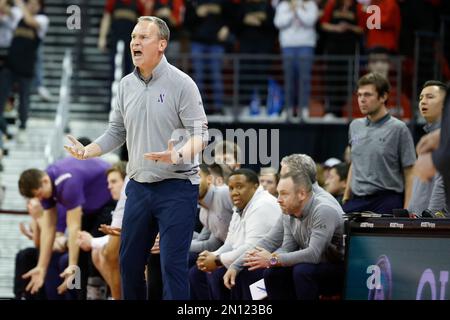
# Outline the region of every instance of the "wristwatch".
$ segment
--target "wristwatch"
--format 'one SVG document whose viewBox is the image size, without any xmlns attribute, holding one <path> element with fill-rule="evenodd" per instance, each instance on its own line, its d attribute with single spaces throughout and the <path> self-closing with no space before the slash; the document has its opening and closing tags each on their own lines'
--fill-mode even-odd
<svg viewBox="0 0 450 320">
<path fill-rule="evenodd" d="M 274 252 L 269 260 L 269 266 L 271 267 L 275 267 L 279 265 L 279 259 L 277 254 L 275 253 Z"/>
<path fill-rule="evenodd" d="M 176 151 L 177 155 L 177 157 L 176 164 L 180 164 L 182 161 L 183 155 L 180 151 Z"/>
</svg>

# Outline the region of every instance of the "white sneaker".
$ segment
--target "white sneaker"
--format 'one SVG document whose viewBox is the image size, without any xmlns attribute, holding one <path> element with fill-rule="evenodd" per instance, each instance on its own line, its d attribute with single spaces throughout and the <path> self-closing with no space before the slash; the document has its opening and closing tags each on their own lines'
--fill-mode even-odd
<svg viewBox="0 0 450 320">
<path fill-rule="evenodd" d="M 27 138 L 26 134 L 25 129 L 19 129 L 16 134 L 16 138 L 15 139 L 18 144 L 24 144 L 26 142 Z"/>
<path fill-rule="evenodd" d="M 329 121 L 337 119 L 336 115 L 335 115 L 332 113 L 326 113 L 323 117 L 322 119 L 326 121 Z"/>
<path fill-rule="evenodd" d="M 50 102 L 55 100 L 54 96 L 50 93 L 46 87 L 42 86 L 41 86 L 37 88 L 37 92 L 41 99 L 45 101 Z"/>
<path fill-rule="evenodd" d="M 309 109 L 307 108 L 302 108 L 301 112 L 302 118 L 303 119 L 308 119 L 309 117 Z"/>
</svg>

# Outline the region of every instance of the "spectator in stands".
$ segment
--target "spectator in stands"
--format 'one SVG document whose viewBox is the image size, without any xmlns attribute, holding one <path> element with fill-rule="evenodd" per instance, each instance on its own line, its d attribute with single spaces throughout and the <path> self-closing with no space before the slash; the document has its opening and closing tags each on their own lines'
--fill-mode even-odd
<svg viewBox="0 0 450 320">
<path fill-rule="evenodd" d="M 56 231 L 55 239 L 53 243 L 51 259 L 49 265 L 49 270 L 45 279 L 44 287 L 39 290 L 35 295 L 29 294 L 25 289 L 27 285 L 27 281 L 22 278 L 22 275 L 36 265 L 38 261 L 43 215 L 43 209 L 38 198 L 32 198 L 27 201 L 27 209 L 28 213 L 32 219 L 29 228 L 22 223 L 20 225 L 20 229 L 21 233 L 34 242 L 34 247 L 24 249 L 18 252 L 16 256 L 14 290 L 15 298 L 23 300 L 41 300 L 46 299 L 51 300 L 70 299 L 75 297 L 67 293 L 65 297 L 58 294 L 57 289 L 61 282 L 60 274 L 67 266 L 66 260 L 67 244 L 67 239 L 64 233 L 66 228 L 66 210 L 61 206 L 57 206 L 58 221 Z"/>
<path fill-rule="evenodd" d="M 391 214 L 393 209 L 406 207 L 410 200 L 412 183 L 412 167 L 416 158 L 411 134 L 404 123 L 390 115 L 385 105 L 389 95 L 389 83 L 386 78 L 376 73 L 370 73 L 359 79 L 357 87 L 358 102 L 361 111 L 367 117 L 353 120 L 349 128 L 349 143 L 351 147 L 351 156 L 352 162 L 347 180 L 347 187 L 343 199 L 343 208 L 345 212 L 352 212 L 371 211 L 383 214 Z"/>
<path fill-rule="evenodd" d="M 265 167 L 267 168 L 261 168 L 260 170 L 259 179 L 259 183 L 263 188 L 263 189 L 268 191 L 271 194 L 276 197 L 278 196 L 276 188 L 279 180 L 279 176 L 277 171 L 275 168 L 269 167 Z"/>
<path fill-rule="evenodd" d="M 83 251 L 91 251 L 92 260 L 95 266 L 105 280 L 110 289 L 113 300 L 120 300 L 121 296 L 119 261 L 119 256 L 120 236 L 111 236 L 108 234 L 102 237 L 94 238 L 88 231 L 80 231 L 78 234 L 77 243 Z M 126 177 L 126 163 L 122 162 L 118 162 L 106 171 L 108 186 L 112 199 L 118 201 L 117 205 L 112 214 L 112 219 L 111 228 L 117 230 L 122 227 L 122 222 L 126 199 L 125 188 L 128 181 Z"/>
<path fill-rule="evenodd" d="M 138 17 L 146 14 L 146 7 L 145 2 L 152 6 L 154 1 L 136 0 L 106 0 L 104 11 L 100 26 L 98 42 L 98 47 L 100 51 L 105 52 L 109 47 L 110 71 L 110 82 L 114 81 L 115 67 L 115 56 L 117 52 L 117 44 L 120 40 L 124 42 L 124 48 L 122 64 L 122 77 L 133 71 L 133 67 L 131 53 L 129 46 L 131 40 L 130 36 Z M 108 104 L 106 109 L 109 110 L 111 105 L 112 93 L 110 90 L 109 95 Z"/>
<path fill-rule="evenodd" d="M 348 58 L 354 58 L 359 52 L 359 47 L 365 26 L 366 18 L 365 14 L 362 10 L 362 6 L 355 0 L 332 0 L 327 2 L 321 21 L 321 26 L 324 31 L 325 43 L 325 54 L 331 57 L 327 57 L 327 62 L 328 70 L 326 79 L 327 83 L 326 89 L 327 101 L 326 117 L 341 117 L 342 113 L 341 109 L 346 103 L 348 94 L 345 89 L 348 83 L 348 79 L 352 77 L 351 70 L 348 66 Z"/>
<path fill-rule="evenodd" d="M 81 289 L 79 298 L 85 299 L 88 271 L 88 255 L 81 253 L 76 242 L 78 231 L 87 230 L 96 236 L 98 227 L 103 223 L 108 223 L 111 219 L 110 213 L 113 206 L 110 193 L 107 188 L 106 170 L 110 165 L 102 160 L 94 159 L 84 163 L 72 158 L 64 158 L 48 166 L 46 170 L 30 169 L 24 171 L 19 178 L 19 190 L 22 195 L 28 198 L 36 197 L 40 200 L 44 209 L 39 257 L 36 267 L 27 272 L 23 277 L 30 280 L 26 290 L 36 293 L 43 284 L 45 277 L 48 272 L 48 266 L 51 254 L 51 249 L 58 219 L 55 205 L 59 204 L 67 210 L 66 214 L 69 258 L 67 267 L 61 275 L 66 280 L 72 275 L 78 264 L 82 271 L 81 278 Z M 57 291 L 61 293 L 66 291 L 68 282 L 64 281 Z"/>
<path fill-rule="evenodd" d="M 401 18 L 400 9 L 397 1 L 389 0 L 371 0 L 369 5 L 375 5 L 379 7 L 379 12 L 381 16 L 379 21 L 380 23 L 379 27 L 366 27 L 366 49 L 370 50 L 376 47 L 382 47 L 388 50 L 392 54 L 398 53 L 398 46 L 401 27 Z"/>
<path fill-rule="evenodd" d="M 407 208 L 410 214 L 421 216 L 424 210 L 428 210 L 434 213 L 438 211 L 444 211 L 445 207 L 445 192 L 442 177 L 438 172 L 431 179 L 431 181 L 423 182 L 416 176 L 414 177 L 412 191 L 412 196 Z M 423 128 L 426 133 L 432 132 L 440 128 L 441 122 L 442 112 L 447 91 L 447 87 L 443 82 L 431 80 L 426 82 L 423 86 L 419 98 L 419 110 L 421 114 L 425 119 L 427 124 Z"/>
<path fill-rule="evenodd" d="M 14 31 L 19 21 L 19 17 L 13 9 L 12 11 L 12 1 L 8 0 L 0 0 L 0 70 L 1 70 L 5 62 L 9 48 L 13 39 Z"/>
<path fill-rule="evenodd" d="M 235 170 L 241 168 L 241 162 L 243 161 L 240 147 L 235 143 L 227 140 L 223 140 L 215 144 L 214 149 L 214 162 L 218 164 L 224 164 L 228 166 L 231 170 Z"/>
<path fill-rule="evenodd" d="M 442 80 L 450 80 L 450 69 L 449 65 L 450 59 L 450 33 L 441 31 L 449 29 L 447 17 L 450 15 L 450 2 L 439 0 L 398 0 L 401 14 L 401 27 L 399 39 L 399 54 L 402 58 L 402 79 L 412 79 L 417 76 L 417 81 L 405 81 L 402 88 L 408 97 L 421 90 L 421 84 L 428 80 L 435 68 L 440 68 L 442 73 Z"/>
<path fill-rule="evenodd" d="M 347 182 L 347 178 L 349 167 L 349 165 L 345 163 L 339 163 L 332 167 L 325 183 L 325 190 L 334 196 L 338 202 L 342 205 L 342 198 L 344 194 Z"/>
<path fill-rule="evenodd" d="M 416 32 L 435 32 L 436 30 L 435 25 L 439 24 L 439 18 L 436 13 L 443 9 L 436 6 L 442 6 L 438 3 L 446 1 L 422 0 L 397 0 L 400 11 L 401 19 L 401 25 L 399 39 L 399 54 L 406 56 L 405 58 L 414 58 L 414 47 Z"/>
<path fill-rule="evenodd" d="M 318 19 L 318 8 L 316 2 L 312 0 L 283 0 L 277 5 L 274 20 L 274 24 L 279 30 L 279 40 L 283 56 L 284 75 L 287 100 L 287 106 L 293 108 L 295 117 L 299 108 L 301 109 L 302 119 L 309 118 L 309 103 L 311 88 L 311 77 L 314 58 L 314 49 L 316 45 L 317 35 L 315 28 L 315 24 Z"/>
<path fill-rule="evenodd" d="M 330 158 L 329 158 L 322 164 L 323 172 L 323 185 L 325 185 L 326 181 L 329 177 L 330 172 L 331 168 L 340 163 L 342 161 L 336 158 L 332 157 Z"/>
<path fill-rule="evenodd" d="M 19 22 L 15 30 L 13 38 L 8 53 L 5 66 L 0 73 L 0 130 L 2 134 L 6 134 L 7 128 L 3 115 L 5 104 L 12 91 L 14 84 L 18 83 L 20 100 L 19 105 L 19 118 L 20 122 L 17 142 L 23 142 L 25 137 L 24 132 L 26 128 L 26 123 L 28 119 L 29 103 L 31 87 L 34 74 L 38 47 L 40 43 L 46 34 L 49 22 L 48 17 L 40 13 L 42 6 L 42 0 L 28 0 L 25 4 L 23 0 L 14 0 L 15 7 L 10 9 L 15 11 L 14 15 Z"/>
<path fill-rule="evenodd" d="M 159 231 L 160 235 L 161 261 L 164 289 L 164 299 L 189 299 L 188 262 L 188 253 L 193 234 L 198 196 L 198 156 L 205 146 L 208 139 L 207 122 L 201 97 L 195 82 L 188 76 L 168 63 L 164 55 L 170 36 L 170 32 L 165 22 L 157 17 L 147 16 L 139 18 L 132 34 L 131 49 L 136 70 L 122 79 L 118 89 L 118 102 L 111 115 L 110 125 L 106 132 L 94 142 L 85 147 L 70 135 L 72 146 L 65 146 L 72 156 L 81 159 L 88 159 L 111 151 L 119 147 L 126 141 L 129 152 L 128 171 L 131 179 L 127 186 L 127 196 L 121 237 L 120 262 L 123 299 L 145 299 L 144 270 L 149 252 Z M 184 133 L 186 138 L 175 146 L 174 133 Z"/>
<path fill-rule="evenodd" d="M 213 180 L 214 179 L 209 167 L 204 164 L 200 164 L 200 171 L 199 200 L 200 209 L 199 218 L 203 226 L 202 230 L 199 234 L 195 234 L 191 243 L 190 250 L 190 261 L 189 266 L 192 267 L 197 259 L 198 253 L 202 252 L 206 250 L 211 251 L 217 250 L 224 242 L 226 238 L 233 211 L 232 208 L 233 206 L 229 194 L 229 190 L 227 185 L 219 186 L 214 185 Z"/>
<path fill-rule="evenodd" d="M 184 17 L 185 7 L 184 0 L 154 0 L 154 4 L 153 8 L 154 12 L 154 15 L 160 18 L 165 21 L 169 28 L 171 32 L 171 36 L 170 43 L 166 50 L 166 54 L 169 60 L 176 57 L 182 53 L 180 40 L 181 36 Z"/>
<path fill-rule="evenodd" d="M 9 48 L 11 44 L 15 29 L 19 21 L 20 16 L 13 14 L 18 12 L 14 10 L 11 10 L 13 6 L 13 0 L 0 0 L 0 73 L 3 68 L 6 61 L 7 56 Z M 14 99 L 11 95 L 3 107 L 5 112 L 12 110 L 14 103 Z M 2 159 L 4 151 L 3 144 L 3 139 L 0 139 L 0 161 Z M 3 166 L 0 162 L 0 172 L 3 171 Z M 0 132 L 0 137 L 2 137 L 2 132 Z M 5 135 L 9 138 L 8 134 Z"/>
<path fill-rule="evenodd" d="M 400 84 L 395 81 L 391 87 L 386 105 L 392 115 L 400 119 L 411 119 L 412 112 L 410 100 L 407 95 L 403 92 L 403 88 L 396 87 Z M 392 71 L 392 58 L 387 49 L 380 47 L 375 47 L 368 52 L 368 71 L 374 73 L 378 73 L 388 79 L 393 76 L 390 72 Z M 357 96 L 355 94 L 352 98 L 352 117 L 356 118 L 364 116 L 359 109 Z M 348 105 L 343 108 L 344 115 L 348 115 L 349 107 Z M 401 70 L 396 70 L 396 72 L 401 72 Z"/>
<path fill-rule="evenodd" d="M 138 17 L 145 14 L 145 10 L 144 1 L 140 0 L 106 0 L 103 16 L 101 21 L 98 42 L 98 48 L 104 52 L 109 47 L 112 71 L 114 72 L 114 59 L 117 47 L 117 42 L 121 40 L 123 41 L 125 46 L 124 50 L 122 76 L 124 76 L 132 71 L 133 67 L 130 50 L 128 50 L 129 44 L 131 40 L 130 36 Z M 110 41 L 107 40 L 109 36 Z"/>
<path fill-rule="evenodd" d="M 47 87 L 44 86 L 44 76 L 45 78 L 44 71 L 44 62 L 43 58 L 44 54 L 44 45 L 40 43 L 38 50 L 35 71 L 35 76 L 33 85 L 36 90 L 36 91 L 39 96 L 43 101 L 50 102 L 55 101 L 55 96 L 49 91 Z"/>
<path fill-rule="evenodd" d="M 305 172 L 301 173 L 292 172 L 281 176 L 277 189 L 279 194 L 278 201 L 283 213 L 282 219 L 282 228 L 274 228 L 257 244 L 263 244 L 246 253 L 243 266 L 249 269 L 241 273 L 239 280 L 249 283 L 248 278 L 255 280 L 263 276 L 268 296 L 271 300 L 287 299 L 294 299 L 307 300 L 318 299 L 320 294 L 341 293 L 344 273 L 343 256 L 343 232 L 344 227 L 341 207 L 314 192 L 309 177 Z M 233 283 L 225 275 L 224 280 L 227 286 L 231 287 Z M 281 242 L 272 240 L 283 237 L 282 246 L 276 246 Z"/>
<path fill-rule="evenodd" d="M 315 25 L 318 39 L 317 38 L 317 42 L 315 50 L 315 54 L 318 55 L 323 55 L 324 53 L 325 42 L 324 31 L 321 26 L 320 20 L 324 14 L 324 10 L 329 0 L 315 0 L 316 4 L 317 2 L 319 12 L 318 16 L 318 20 Z"/>
<path fill-rule="evenodd" d="M 446 198 L 447 208 L 450 208 L 450 170 L 448 165 L 450 162 L 450 126 L 446 125 L 439 129 L 434 131 L 421 138 L 417 146 L 417 152 L 419 156 L 414 169 L 416 175 L 424 182 L 429 181 L 435 174 L 437 169 L 442 176 L 444 184 Z M 446 99 L 444 105 L 444 113 L 442 117 L 442 123 L 448 124 L 450 121 L 450 89 L 447 89 Z"/>
<path fill-rule="evenodd" d="M 44 45 L 43 43 L 44 39 L 42 38 L 37 51 L 35 68 L 33 86 L 40 98 L 44 101 L 50 102 L 55 100 L 55 97 L 51 93 L 44 85 L 44 78 L 45 74 L 44 65 Z M 39 13 L 41 15 L 45 15 L 44 10 L 44 0 L 41 3 L 41 9 Z"/>
<path fill-rule="evenodd" d="M 254 102 L 261 106 L 261 100 L 265 105 L 267 93 L 267 86 L 268 70 L 272 61 L 257 59 L 258 55 L 269 55 L 273 53 L 275 47 L 276 35 L 276 30 L 274 24 L 274 16 L 275 12 L 269 0 L 253 1 L 255 0 L 241 0 L 237 7 L 236 35 L 239 42 L 239 53 L 249 55 L 252 57 L 242 59 L 240 69 L 240 101 L 241 105 L 249 105 Z"/>
<path fill-rule="evenodd" d="M 190 33 L 191 37 L 191 51 L 193 67 L 193 77 L 196 82 L 203 97 L 206 101 L 206 112 L 212 114 L 223 114 L 224 92 L 222 74 L 223 57 L 227 41 L 230 41 L 230 32 L 229 17 L 233 17 L 232 6 L 232 2 L 224 0 L 187 0 L 186 5 L 185 26 Z M 205 99 L 206 89 L 206 79 L 211 79 L 213 96 L 212 103 Z M 205 70 L 208 65 L 211 76 L 207 75 Z"/>
<path fill-rule="evenodd" d="M 228 268 L 233 262 L 237 258 L 247 250 L 251 248 L 266 234 L 281 215 L 281 211 L 274 197 L 260 187 L 256 173 L 248 169 L 239 169 L 231 174 L 229 181 L 230 195 L 236 209 L 235 210 L 228 230 L 228 234 L 224 244 L 214 252 L 204 251 L 200 254 L 197 260 L 197 266 L 193 266 L 190 270 L 189 277 L 193 293 L 193 298 L 203 300 L 211 299 L 226 300 L 230 299 L 230 292 L 224 287 L 222 278 Z"/>
<path fill-rule="evenodd" d="M 397 85 L 401 85 L 395 81 L 395 85 L 391 87 L 388 100 L 386 105 L 389 109 L 390 113 L 400 119 L 410 119 L 412 115 L 412 109 L 411 105 L 410 100 L 402 91 Z M 375 47 L 369 50 L 368 59 L 368 68 L 369 72 L 379 73 L 387 79 L 389 79 L 390 73 L 392 69 L 392 64 L 393 62 L 389 53 L 385 48 L 381 47 Z M 359 117 L 363 115 L 358 115 L 355 117 Z M 398 69 L 397 72 L 401 72 Z"/>
</svg>

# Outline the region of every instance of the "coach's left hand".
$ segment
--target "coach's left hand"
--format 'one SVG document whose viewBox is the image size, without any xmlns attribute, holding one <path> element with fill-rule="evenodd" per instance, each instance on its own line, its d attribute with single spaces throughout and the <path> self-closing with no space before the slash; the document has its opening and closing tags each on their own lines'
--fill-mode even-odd
<svg viewBox="0 0 450 320">
<path fill-rule="evenodd" d="M 144 158 L 148 160 L 160 161 L 166 163 L 176 164 L 178 160 L 178 154 L 174 148 L 174 144 L 175 140 L 169 140 L 168 143 L 168 149 L 164 151 L 160 152 L 154 152 L 146 153 L 144 154 Z"/>
</svg>

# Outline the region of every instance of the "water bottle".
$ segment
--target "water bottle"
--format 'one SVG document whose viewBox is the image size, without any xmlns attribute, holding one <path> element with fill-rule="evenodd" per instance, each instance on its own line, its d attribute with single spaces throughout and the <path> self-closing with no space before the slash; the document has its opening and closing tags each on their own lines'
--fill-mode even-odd
<svg viewBox="0 0 450 320">
<path fill-rule="evenodd" d="M 255 115 L 259 115 L 260 113 L 260 98 L 257 89 L 254 89 L 251 102 L 250 103 L 250 115 L 254 116 Z"/>
</svg>

